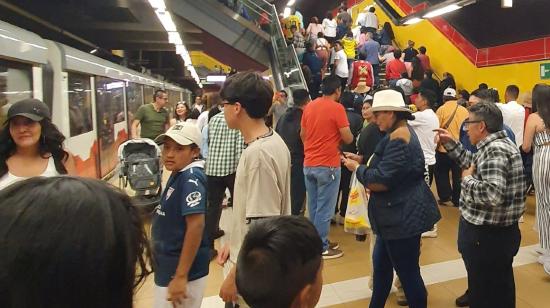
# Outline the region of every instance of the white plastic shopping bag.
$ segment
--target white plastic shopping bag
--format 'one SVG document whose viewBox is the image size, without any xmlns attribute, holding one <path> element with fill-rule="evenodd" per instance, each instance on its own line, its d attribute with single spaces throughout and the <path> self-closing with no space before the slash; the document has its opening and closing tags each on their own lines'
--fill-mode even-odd
<svg viewBox="0 0 550 308">
<path fill-rule="evenodd" d="M 370 224 L 368 218 L 368 208 L 369 194 L 363 185 L 358 180 L 354 171 L 351 179 L 350 186 L 350 190 L 345 218 L 344 227 L 344 231 L 358 235 L 363 235 L 368 234 L 368 230 L 370 229 Z"/>
</svg>

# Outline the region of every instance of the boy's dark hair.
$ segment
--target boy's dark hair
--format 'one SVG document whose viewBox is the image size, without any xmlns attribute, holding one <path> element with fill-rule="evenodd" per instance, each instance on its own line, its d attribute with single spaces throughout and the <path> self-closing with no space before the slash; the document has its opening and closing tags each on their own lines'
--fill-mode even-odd
<svg viewBox="0 0 550 308">
<path fill-rule="evenodd" d="M 334 76 L 330 76 L 325 78 L 322 82 L 322 91 L 323 95 L 327 96 L 336 93 L 337 90 L 341 88 L 341 81 L 338 77 Z"/>
<path fill-rule="evenodd" d="M 305 105 L 309 99 L 309 93 L 307 90 L 303 89 L 298 89 L 293 91 L 293 101 L 295 106 L 299 107 Z"/>
<path fill-rule="evenodd" d="M 508 85 L 506 89 L 506 93 L 510 96 L 516 101 L 519 95 L 519 91 L 520 93 L 518 86 L 514 85 Z"/>
<path fill-rule="evenodd" d="M 369 12 L 374 13 L 376 10 L 374 6 L 372 6 L 369 8 Z"/>
<path fill-rule="evenodd" d="M 490 133 L 494 133 L 503 129 L 503 118 L 502 113 L 498 107 L 492 102 L 482 101 L 474 105 L 469 108 L 469 112 L 475 114 L 478 120 L 482 120 L 485 124 L 488 132 Z"/>
<path fill-rule="evenodd" d="M 470 96 L 470 92 L 469 94 L 468 91 L 464 89 L 460 90 L 458 92 L 462 97 L 463 99 L 468 100 Z"/>
<path fill-rule="evenodd" d="M 346 92 L 343 92 L 340 98 L 340 101 L 342 105 L 346 108 L 354 108 L 354 104 L 355 94 L 349 91 L 344 91 Z"/>
<path fill-rule="evenodd" d="M 259 221 L 252 225 L 245 238 L 239 254 L 236 269 L 236 282 L 239 292 L 250 307 L 274 308 L 290 307 L 295 298 L 304 287 L 315 282 L 322 260 L 322 242 L 314 226 L 306 218 L 299 216 L 280 216 Z"/>
<path fill-rule="evenodd" d="M 398 49 L 394 50 L 393 54 L 395 59 L 400 59 L 402 55 L 402 51 Z"/>
<path fill-rule="evenodd" d="M 339 40 L 338 40 L 334 42 L 334 45 L 340 45 L 338 46 L 343 47 L 342 42 Z"/>
<path fill-rule="evenodd" d="M 427 50 L 426 47 L 422 46 L 420 47 L 419 48 L 419 52 L 422 54 L 426 54 Z"/>
<path fill-rule="evenodd" d="M 480 83 L 478 87 L 478 89 L 482 90 L 486 90 L 488 89 L 488 85 L 485 83 Z"/>
<path fill-rule="evenodd" d="M 0 192 L 0 238 L 2 242 L 2 252 L 0 256 L 0 265 L 3 270 L 0 280 L 0 307 L 81 307 L 86 308 L 107 307 L 132 308 L 135 289 L 150 272 L 150 251 L 138 208 L 133 205 L 129 197 L 123 192 L 100 180 L 61 176 L 57 177 L 36 177 L 14 184 Z"/>
<path fill-rule="evenodd" d="M 418 94 L 426 100 L 428 104 L 429 108 L 433 109 L 435 106 L 437 102 L 437 97 L 436 93 L 428 89 L 425 89 L 421 88 L 420 90 L 419 88 Z"/>
<path fill-rule="evenodd" d="M 230 77 L 226 80 L 220 93 L 223 99 L 233 104 L 238 102 L 246 111 L 251 118 L 258 119 L 264 118 L 267 114 L 272 104 L 273 92 L 272 87 L 258 72 L 240 72 Z"/>
</svg>

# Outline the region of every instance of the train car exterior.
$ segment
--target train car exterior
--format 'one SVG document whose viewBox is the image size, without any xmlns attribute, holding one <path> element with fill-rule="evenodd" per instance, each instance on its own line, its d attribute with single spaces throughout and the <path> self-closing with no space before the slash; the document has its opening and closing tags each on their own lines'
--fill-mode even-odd
<svg viewBox="0 0 550 308">
<path fill-rule="evenodd" d="M 33 33 L 0 21 L 0 119 L 2 124 L 8 107 L 18 100 L 30 97 L 41 99 L 49 106 L 52 112 L 52 120 L 66 137 L 65 147 L 73 154 L 78 174 L 85 177 L 105 178 L 113 174 L 118 163 L 117 152 L 118 146 L 129 138 L 130 127 L 137 109 L 143 104 L 151 102 L 155 89 L 165 89 L 170 97 L 167 108 L 171 114 L 177 102 L 183 100 L 189 102 L 191 95 L 190 91 L 129 69 L 62 44 L 44 39 Z"/>
</svg>

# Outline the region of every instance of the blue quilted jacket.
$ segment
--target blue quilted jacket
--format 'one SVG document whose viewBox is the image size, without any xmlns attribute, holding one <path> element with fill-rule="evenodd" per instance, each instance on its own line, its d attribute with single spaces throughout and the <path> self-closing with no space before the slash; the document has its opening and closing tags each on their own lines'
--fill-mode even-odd
<svg viewBox="0 0 550 308">
<path fill-rule="evenodd" d="M 357 170 L 357 178 L 364 186 L 371 189 L 371 193 L 368 207 L 369 211 L 369 219 L 374 233 L 387 240 L 407 238 L 430 230 L 441 217 L 436 201 L 424 178 L 425 164 L 422 150 L 418 138 L 412 129 L 407 126 L 403 126 L 386 135 L 379 143 L 367 167 L 362 165 Z"/>
</svg>

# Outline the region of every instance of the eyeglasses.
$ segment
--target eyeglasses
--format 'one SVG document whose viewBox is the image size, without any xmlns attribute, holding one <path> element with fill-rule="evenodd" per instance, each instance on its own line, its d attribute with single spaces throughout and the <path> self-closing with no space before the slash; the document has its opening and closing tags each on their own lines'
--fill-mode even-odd
<svg viewBox="0 0 550 308">
<path fill-rule="evenodd" d="M 485 122 L 482 120 L 472 120 L 466 119 L 464 122 L 464 128 L 467 129 L 471 123 L 472 124 L 476 123 Z"/>
</svg>

